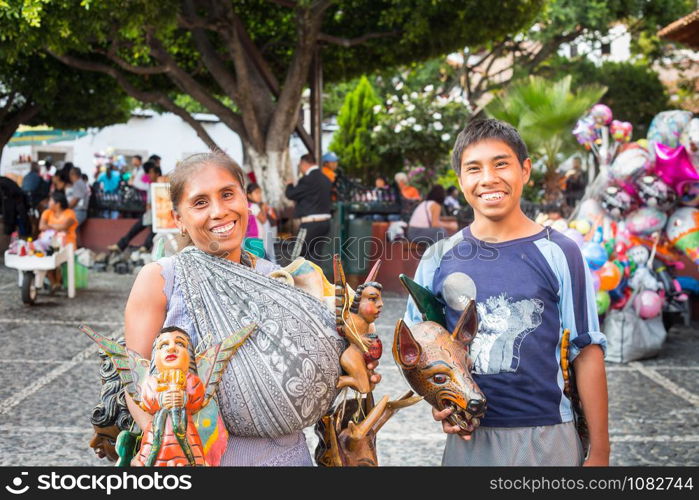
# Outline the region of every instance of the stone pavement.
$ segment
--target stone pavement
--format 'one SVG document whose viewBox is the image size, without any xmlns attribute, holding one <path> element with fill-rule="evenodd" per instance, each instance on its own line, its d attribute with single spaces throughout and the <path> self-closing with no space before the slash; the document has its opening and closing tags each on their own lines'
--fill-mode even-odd
<svg viewBox="0 0 699 500">
<path fill-rule="evenodd" d="M 99 385 L 97 348 L 76 327 L 85 322 L 103 334 L 123 335 L 123 310 L 134 276 L 90 272 L 88 290 L 79 290 L 75 299 L 68 299 L 63 292 L 53 297 L 40 295 L 36 306 L 28 307 L 21 303 L 16 272 L 2 266 L 0 261 L 0 337 L 3 347 L 0 357 L 0 465 L 26 466 L 35 465 L 71 466 L 108 465 L 107 461 L 97 459 L 87 445 L 92 433 L 89 417 L 98 399 Z M 608 364 L 612 465 L 699 465 L 699 330 L 695 323 L 694 328 L 672 328 L 662 353 L 656 359 L 623 365 Z M 377 435 L 380 465 L 439 465 L 445 439 L 425 402 L 397 413 Z M 388 393 L 394 399 L 409 389 L 392 359 L 390 349 L 395 322 L 402 314 L 406 299 L 387 296 L 384 313 L 377 324 L 385 348 L 380 369 L 384 379 L 375 392 L 376 400 Z M 311 431 L 307 433 L 309 446 L 315 447 L 315 437 Z"/>
</svg>

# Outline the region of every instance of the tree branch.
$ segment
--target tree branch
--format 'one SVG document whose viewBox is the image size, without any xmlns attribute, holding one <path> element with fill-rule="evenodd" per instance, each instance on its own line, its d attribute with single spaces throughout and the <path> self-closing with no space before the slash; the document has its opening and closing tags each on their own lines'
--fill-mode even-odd
<svg viewBox="0 0 699 500">
<path fill-rule="evenodd" d="M 27 101 L 16 113 L 10 114 L 10 117 L 2 121 L 2 126 L 0 129 L 0 153 L 17 129 L 21 124 L 27 123 L 31 120 L 41 111 L 42 107 L 38 104 Z"/>
<path fill-rule="evenodd" d="M 163 74 L 168 72 L 168 68 L 164 66 L 159 66 L 145 67 L 132 65 L 116 55 L 113 51 L 107 51 L 96 49 L 93 52 L 103 55 L 128 72 L 140 75 L 148 75 Z"/>
<path fill-rule="evenodd" d="M 369 33 L 352 39 L 338 37 L 322 33 L 318 34 L 318 40 L 347 48 L 350 48 L 362 44 L 371 39 L 386 38 L 399 35 L 402 31 L 396 30 L 389 32 L 383 32 Z"/>
<path fill-rule="evenodd" d="M 180 117 L 194 129 L 197 134 L 208 147 L 219 149 L 215 142 L 206 131 L 201 123 L 196 120 L 185 110 L 174 103 L 168 96 L 161 92 L 145 91 L 137 88 L 127 79 L 125 75 L 112 66 L 97 62 L 83 60 L 76 57 L 65 54 L 59 54 L 47 49 L 48 53 L 58 60 L 69 66 L 85 71 L 98 72 L 104 73 L 114 78 L 127 94 L 136 99 L 142 102 L 160 105 L 165 109 Z"/>
<path fill-rule="evenodd" d="M 188 73 L 180 67 L 158 39 L 154 35 L 152 29 L 147 29 L 147 42 L 151 50 L 151 55 L 162 64 L 168 68 L 168 75 L 173 82 L 184 92 L 190 95 L 204 106 L 230 128 L 241 136 L 242 140 L 246 134 L 246 131 L 243 125 L 240 115 L 238 115 L 212 95 L 198 82 Z"/>
</svg>

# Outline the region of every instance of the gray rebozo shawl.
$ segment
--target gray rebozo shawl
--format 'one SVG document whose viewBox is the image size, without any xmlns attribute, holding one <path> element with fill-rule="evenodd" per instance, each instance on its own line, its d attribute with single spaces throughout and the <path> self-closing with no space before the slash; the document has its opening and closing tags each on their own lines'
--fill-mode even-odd
<svg viewBox="0 0 699 500">
<path fill-rule="evenodd" d="M 278 437 L 298 431 L 318 421 L 329 409 L 337 393 L 336 384 L 341 372 L 339 358 L 347 343 L 336 332 L 334 314 L 317 299 L 303 291 L 261 274 L 245 266 L 207 254 L 193 247 L 188 247 L 175 256 L 175 273 L 183 293 L 185 303 L 197 331 L 198 341 L 206 344 L 220 340 L 241 328 L 254 322 L 259 327 L 232 357 L 225 371 L 218 389 L 218 402 L 222 418 L 229 432 L 237 436 Z"/>
</svg>

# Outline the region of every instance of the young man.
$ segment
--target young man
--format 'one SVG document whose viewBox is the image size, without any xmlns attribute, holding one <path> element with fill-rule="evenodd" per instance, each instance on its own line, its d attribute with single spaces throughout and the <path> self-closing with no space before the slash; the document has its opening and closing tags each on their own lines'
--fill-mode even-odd
<svg viewBox="0 0 699 500">
<path fill-rule="evenodd" d="M 453 329 L 469 298 L 476 301 L 479 315 L 479 331 L 470 348 L 474 378 L 487 399 L 487 410 L 479 428 L 468 436 L 445 420 L 452 410 L 432 411 L 448 436 L 442 465 L 535 465 L 540 466 L 581 465 L 584 459 L 582 447 L 575 428 L 571 403 L 563 393 L 563 378 L 560 362 L 561 337 L 564 329 L 570 330 L 570 357 L 577 379 L 577 387 L 590 430 L 590 450 L 584 465 L 608 465 L 609 455 L 606 378 L 603 359 L 606 340 L 599 327 L 590 272 L 576 243 L 554 230 L 546 229 L 527 218 L 520 208 L 522 189 L 530 178 L 531 162 L 522 139 L 513 127 L 496 119 L 470 122 L 457 138 L 453 151 L 452 164 L 465 197 L 474 210 L 474 222 L 455 235 L 434 245 L 424 254 L 414 280 L 433 292 L 444 303 L 448 329 Z M 405 320 L 409 326 L 422 320 L 415 304 L 409 299 Z"/>
</svg>

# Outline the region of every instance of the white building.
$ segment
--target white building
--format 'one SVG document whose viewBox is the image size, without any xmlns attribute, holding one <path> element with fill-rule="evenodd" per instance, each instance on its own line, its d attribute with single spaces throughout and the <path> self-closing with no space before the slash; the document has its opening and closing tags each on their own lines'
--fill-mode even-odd
<svg viewBox="0 0 699 500">
<path fill-rule="evenodd" d="M 29 163 L 20 162 L 20 158 L 30 156 L 32 160 L 41 160 L 50 155 L 55 165 L 69 160 L 82 169 L 92 181 L 95 168 L 95 153 L 101 152 L 116 156 L 122 155 L 129 161 L 133 155 L 141 155 L 144 161 L 152 154 L 160 155 L 163 174 L 166 174 L 174 168 L 177 162 L 192 154 L 208 151 L 207 147 L 190 126 L 176 115 L 169 113 L 159 114 L 150 110 L 136 110 L 126 123 L 113 125 L 102 128 L 87 129 L 87 134 L 76 139 L 48 144 L 39 144 L 16 146 L 4 146 L 0 166 L 0 175 L 21 176 L 25 175 L 29 168 Z M 215 116 L 208 114 L 195 114 L 194 116 L 203 126 L 218 146 L 242 166 L 243 162 L 243 148 L 241 139 Z M 301 140 L 294 134 L 290 142 L 290 155 L 293 167 L 297 166 L 299 158 L 307 151 Z M 333 131 L 339 127 L 333 123 L 324 124 L 323 137 L 323 144 L 326 148 L 331 139 Z"/>
</svg>

